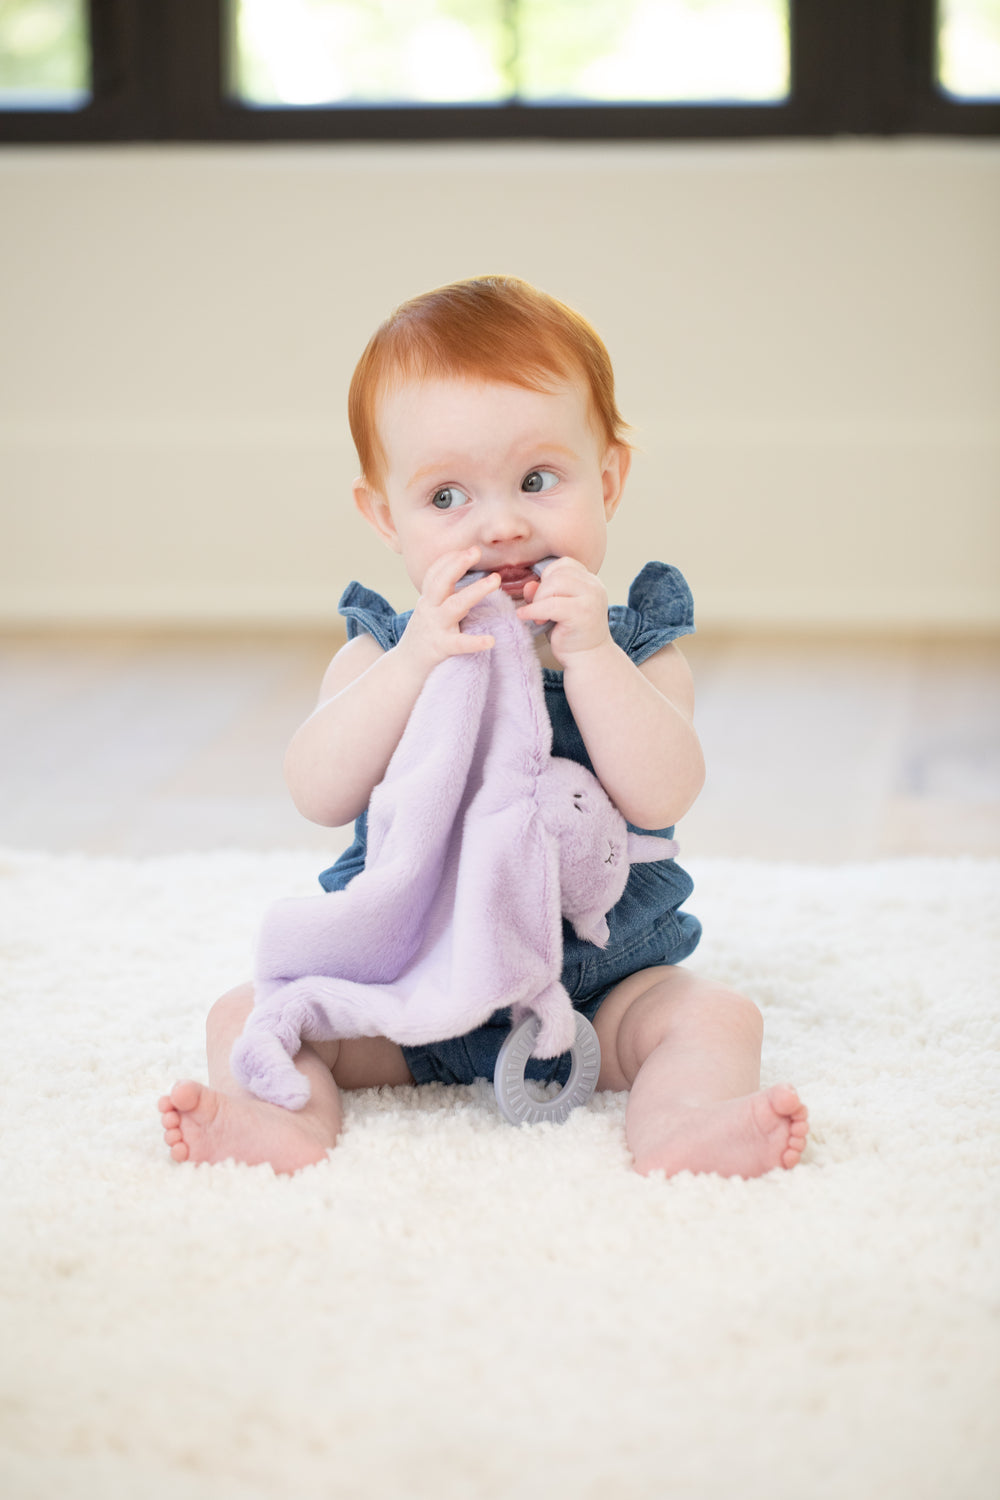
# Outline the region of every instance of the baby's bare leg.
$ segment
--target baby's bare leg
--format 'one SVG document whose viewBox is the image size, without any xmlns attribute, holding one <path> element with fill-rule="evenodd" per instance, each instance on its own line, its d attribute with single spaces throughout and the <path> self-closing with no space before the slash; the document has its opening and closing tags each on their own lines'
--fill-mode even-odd
<svg viewBox="0 0 1000 1500">
<path fill-rule="evenodd" d="M 339 1094 L 330 1067 L 310 1046 L 304 1045 L 294 1064 L 310 1080 L 311 1096 L 302 1111 L 291 1112 L 266 1103 L 245 1091 L 233 1079 L 229 1066 L 230 1052 L 253 1005 L 253 989 L 249 983 L 230 992 L 214 1005 L 206 1022 L 209 1086 L 191 1081 L 180 1082 L 159 1103 L 166 1143 L 175 1161 L 216 1162 L 230 1159 L 251 1164 L 269 1162 L 277 1171 L 288 1173 L 321 1160 L 334 1144 L 342 1126 L 342 1112 Z"/>
<path fill-rule="evenodd" d="M 790 1168 L 798 1162 L 808 1137 L 807 1112 L 793 1089 L 783 1084 L 761 1092 L 759 1073 L 763 1025 L 757 1007 L 743 996 L 679 968 L 666 967 L 640 972 L 617 986 L 599 1010 L 595 1024 L 602 1047 L 602 1068 L 598 1088 L 630 1089 L 626 1118 L 627 1139 L 640 1173 L 661 1169 L 669 1176 L 684 1170 L 750 1178 L 778 1167 Z"/>
</svg>

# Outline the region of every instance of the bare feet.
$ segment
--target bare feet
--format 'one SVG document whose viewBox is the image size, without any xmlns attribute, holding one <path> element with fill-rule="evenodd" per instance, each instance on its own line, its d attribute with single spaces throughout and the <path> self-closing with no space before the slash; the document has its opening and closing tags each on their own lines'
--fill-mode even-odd
<svg viewBox="0 0 1000 1500">
<path fill-rule="evenodd" d="M 793 1088 L 782 1084 L 760 1092 L 735 1099 L 675 1110 L 661 1121 L 656 1140 L 649 1139 L 634 1152 L 636 1169 L 644 1175 L 660 1169 L 669 1177 L 683 1171 L 753 1178 L 779 1167 L 789 1170 L 799 1162 L 808 1136 L 808 1112 Z"/>
<path fill-rule="evenodd" d="M 325 1123 L 302 1113 L 294 1113 L 245 1094 L 225 1094 L 193 1081 L 181 1081 L 159 1101 L 165 1141 L 175 1161 L 218 1162 L 230 1159 L 250 1164 L 269 1162 L 277 1173 L 289 1173 L 322 1160 L 337 1138 Z"/>
</svg>

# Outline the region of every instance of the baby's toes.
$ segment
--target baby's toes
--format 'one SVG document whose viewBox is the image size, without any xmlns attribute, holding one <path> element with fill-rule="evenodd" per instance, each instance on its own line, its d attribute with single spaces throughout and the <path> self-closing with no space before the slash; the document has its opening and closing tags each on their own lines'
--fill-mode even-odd
<svg viewBox="0 0 1000 1500">
<path fill-rule="evenodd" d="M 792 1120 L 806 1117 L 807 1112 L 796 1091 L 791 1085 L 780 1084 L 774 1086 L 767 1091 L 767 1098 L 775 1112 Z"/>
<path fill-rule="evenodd" d="M 189 1148 L 183 1139 L 182 1116 L 171 1096 L 164 1096 L 158 1102 L 164 1142 L 174 1160 L 179 1161 L 186 1161 L 190 1155 Z"/>
<path fill-rule="evenodd" d="M 797 1164 L 806 1146 L 808 1134 L 808 1122 L 804 1119 L 791 1122 L 788 1140 L 782 1158 L 782 1164 L 786 1169 Z"/>
<path fill-rule="evenodd" d="M 190 1080 L 184 1080 L 174 1085 L 169 1097 L 165 1102 L 168 1109 L 172 1109 L 181 1112 L 188 1112 L 196 1108 L 202 1095 L 202 1085 Z"/>
</svg>

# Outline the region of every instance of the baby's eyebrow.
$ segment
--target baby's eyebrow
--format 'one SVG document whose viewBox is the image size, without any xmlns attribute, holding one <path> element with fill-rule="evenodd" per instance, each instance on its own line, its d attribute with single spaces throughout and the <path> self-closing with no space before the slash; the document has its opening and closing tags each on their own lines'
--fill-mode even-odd
<svg viewBox="0 0 1000 1500">
<path fill-rule="evenodd" d="M 559 444 L 541 442 L 537 446 L 546 454 L 550 454 L 560 456 L 569 459 L 575 459 L 577 455 L 576 451 Z"/>
<path fill-rule="evenodd" d="M 407 487 L 411 487 L 421 483 L 429 478 L 447 473 L 454 466 L 444 462 L 435 461 L 420 468 L 411 475 L 407 483 Z"/>
<path fill-rule="evenodd" d="M 576 451 L 557 443 L 550 443 L 542 439 L 524 444 L 524 453 L 540 454 L 542 457 L 521 459 L 522 466 L 543 464 L 547 458 L 562 458 L 571 462 L 576 461 L 578 456 Z M 442 460 L 438 460 L 421 467 L 412 474 L 408 481 L 408 487 L 415 486 L 432 477 L 440 477 L 461 468 L 461 460 L 451 462 L 447 456 Z"/>
<path fill-rule="evenodd" d="M 543 437 L 535 443 L 526 443 L 522 450 L 533 455 L 541 455 L 540 458 L 526 458 L 520 459 L 521 466 L 547 462 L 546 458 L 576 460 L 577 456 L 573 449 L 568 449 L 560 443 L 546 443 Z M 432 463 L 426 463 L 409 476 L 409 484 L 418 484 L 434 475 L 448 474 L 451 470 L 460 468 L 460 462 L 451 462 L 446 458 Z"/>
</svg>

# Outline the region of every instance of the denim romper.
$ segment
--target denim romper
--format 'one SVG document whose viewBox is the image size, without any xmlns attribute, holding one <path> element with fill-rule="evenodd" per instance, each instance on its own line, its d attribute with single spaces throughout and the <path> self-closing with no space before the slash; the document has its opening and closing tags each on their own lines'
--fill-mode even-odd
<svg viewBox="0 0 1000 1500">
<path fill-rule="evenodd" d="M 621 980 L 646 967 L 679 963 L 694 951 L 702 930 L 697 917 L 678 910 L 694 889 L 691 877 L 672 860 L 659 862 L 633 865 L 623 896 L 608 915 L 610 938 L 604 950 L 579 939 L 567 921 L 563 923 L 564 958 L 561 979 L 576 1009 L 592 1021 L 611 989 Z M 638 664 L 675 638 L 693 632 L 693 601 L 686 582 L 676 567 L 650 561 L 630 586 L 627 605 L 609 608 L 611 637 Z M 469 1084 L 476 1078 L 492 1079 L 497 1055 L 511 1027 L 510 1008 L 497 1011 L 484 1025 L 462 1037 L 401 1049 L 416 1083 Z M 349 640 L 366 631 L 386 651 L 397 644 L 413 611 L 399 614 L 378 594 L 353 581 L 340 597 L 339 612 L 346 620 Z M 593 768 L 565 696 L 562 671 L 543 669 L 544 698 L 553 728 L 553 752 Z M 327 892 L 342 889 L 365 867 L 367 811 L 356 820 L 354 842 L 318 880 Z M 568 1053 L 559 1059 L 529 1059 L 525 1077 L 540 1081 L 565 1083 L 571 1065 Z M 639 831 L 671 836 L 673 829 Z"/>
</svg>

